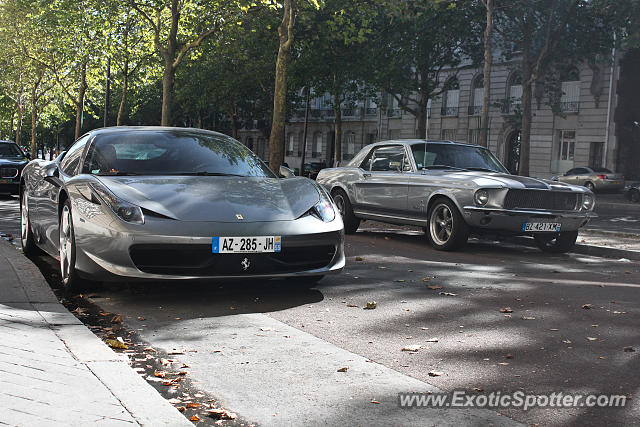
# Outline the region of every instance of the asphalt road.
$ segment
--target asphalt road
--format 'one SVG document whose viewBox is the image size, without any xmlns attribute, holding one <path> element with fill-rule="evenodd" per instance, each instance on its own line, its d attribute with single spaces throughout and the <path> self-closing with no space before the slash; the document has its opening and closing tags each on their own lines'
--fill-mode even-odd
<svg viewBox="0 0 640 427">
<path fill-rule="evenodd" d="M 93 299 L 106 311 L 122 314 L 126 326 L 137 331 L 153 347 L 185 354 L 173 356 L 190 366 L 189 377 L 199 387 L 248 420 L 267 425 L 415 425 L 475 425 L 524 423 L 546 425 L 636 425 L 640 423 L 640 265 L 625 261 L 575 255 L 550 256 L 518 245 L 471 242 L 464 252 L 442 253 L 429 248 L 422 233 L 412 231 L 392 232 L 364 225 L 363 231 L 346 238 L 347 266 L 342 275 L 327 277 L 311 290 L 279 281 L 160 284 L 103 287 Z M 624 408 L 541 408 L 522 410 L 399 409 L 396 396 L 399 391 L 464 390 L 469 393 L 523 391 L 530 393 L 622 394 L 631 397 Z M 11 221 L 11 202 L 0 207 L 0 227 L 16 230 L 15 203 Z M 362 309 L 369 300 L 378 303 L 375 310 Z M 421 346 L 415 353 L 401 350 L 414 344 Z"/>
<path fill-rule="evenodd" d="M 605 193 L 603 194 L 596 194 L 596 206 L 595 210 L 599 217 L 591 221 L 586 228 L 591 230 L 608 231 L 630 234 L 640 235 L 640 203 L 633 203 L 625 199 L 621 193 Z"/>
</svg>

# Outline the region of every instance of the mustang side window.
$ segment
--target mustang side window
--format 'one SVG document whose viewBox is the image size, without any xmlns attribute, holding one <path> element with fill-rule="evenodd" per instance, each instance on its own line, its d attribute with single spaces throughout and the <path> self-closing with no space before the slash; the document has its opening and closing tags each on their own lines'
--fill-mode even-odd
<svg viewBox="0 0 640 427">
<path fill-rule="evenodd" d="M 403 170 L 404 158 L 404 149 L 400 146 L 387 146 L 385 147 L 381 147 L 375 150 L 371 167 L 371 171 L 394 171 L 399 172 Z"/>
</svg>

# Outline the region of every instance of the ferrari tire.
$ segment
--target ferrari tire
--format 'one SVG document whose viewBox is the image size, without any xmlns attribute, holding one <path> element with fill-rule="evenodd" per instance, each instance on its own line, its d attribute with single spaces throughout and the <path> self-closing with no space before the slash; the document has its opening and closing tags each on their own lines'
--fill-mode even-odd
<svg viewBox="0 0 640 427">
<path fill-rule="evenodd" d="M 79 277 L 78 273 L 75 267 L 76 259 L 76 251 L 75 234 L 70 200 L 68 199 L 64 202 L 59 221 L 59 247 L 60 269 L 60 279 L 63 290 L 68 293 L 81 291 L 87 286 L 87 282 Z"/>
<path fill-rule="evenodd" d="M 537 245 L 543 252 L 552 253 L 564 253 L 573 248 L 577 239 L 578 231 L 564 231 L 566 232 L 554 233 L 548 233 L 534 234 L 534 239 Z"/>
<path fill-rule="evenodd" d="M 469 235 L 469 228 L 455 205 L 451 200 L 444 198 L 439 198 L 433 204 L 429 210 L 429 225 L 427 230 L 427 236 L 432 247 L 437 250 L 444 251 L 452 251 L 462 248 L 467 242 Z"/>
<path fill-rule="evenodd" d="M 356 217 L 353 211 L 352 206 L 349 199 L 347 195 L 342 189 L 337 189 L 332 192 L 332 196 L 338 210 L 342 218 L 344 224 L 345 234 L 354 234 L 357 230 L 360 224 L 360 219 Z"/>
<path fill-rule="evenodd" d="M 26 195 L 23 191 L 20 195 L 21 232 L 21 243 L 24 254 L 28 256 L 35 255 L 39 252 L 39 250 L 36 244 L 31 226 L 29 214 L 28 200 Z"/>
</svg>

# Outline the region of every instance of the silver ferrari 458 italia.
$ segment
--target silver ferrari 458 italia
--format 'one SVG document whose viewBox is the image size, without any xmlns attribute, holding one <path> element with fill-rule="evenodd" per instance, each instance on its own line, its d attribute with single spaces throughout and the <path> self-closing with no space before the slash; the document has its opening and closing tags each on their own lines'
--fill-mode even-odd
<svg viewBox="0 0 640 427">
<path fill-rule="evenodd" d="M 226 135 L 197 129 L 149 127 L 95 129 L 80 138 L 54 161 L 33 160 L 24 168 L 20 187 L 22 243 L 25 254 L 40 249 L 60 260 L 62 282 L 66 288 L 78 287 L 86 279 L 109 281 L 123 279 L 184 279 L 256 277 L 302 277 L 307 282 L 316 280 L 326 274 L 340 272 L 345 264 L 343 248 L 344 236 L 342 220 L 328 194 L 310 179 L 299 177 L 279 178 L 263 162 L 244 146 Z"/>
<path fill-rule="evenodd" d="M 507 170 L 489 150 L 479 146 L 447 141 L 398 140 L 384 141 L 366 146 L 344 167 L 320 170 L 317 180 L 332 196 L 342 216 L 347 234 L 356 232 L 361 220 L 372 220 L 423 227 L 432 246 L 439 250 L 454 250 L 464 245 L 471 233 L 495 235 L 532 235 L 540 249 L 549 252 L 565 252 L 574 245 L 580 228 L 597 215 L 593 213 L 595 199 L 592 192 L 583 187 L 509 174 Z"/>
</svg>

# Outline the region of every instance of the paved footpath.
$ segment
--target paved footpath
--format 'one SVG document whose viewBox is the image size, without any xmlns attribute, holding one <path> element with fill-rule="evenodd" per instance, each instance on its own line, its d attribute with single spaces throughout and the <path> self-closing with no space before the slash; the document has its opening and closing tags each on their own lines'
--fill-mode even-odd
<svg viewBox="0 0 640 427">
<path fill-rule="evenodd" d="M 0 385 L 0 425 L 30 426 L 35 425 L 150 425 L 191 426 L 192 424 L 130 368 L 126 356 L 116 354 L 61 305 L 36 267 L 11 244 L 0 238 Z"/>
</svg>

